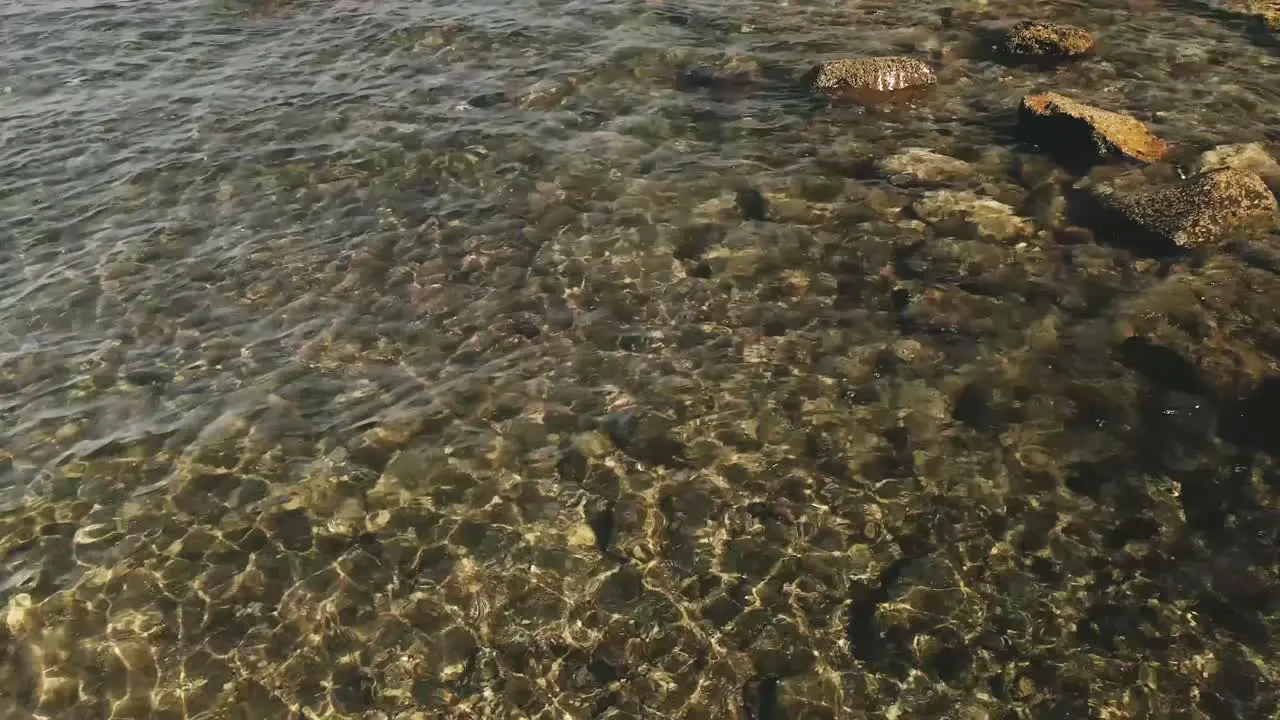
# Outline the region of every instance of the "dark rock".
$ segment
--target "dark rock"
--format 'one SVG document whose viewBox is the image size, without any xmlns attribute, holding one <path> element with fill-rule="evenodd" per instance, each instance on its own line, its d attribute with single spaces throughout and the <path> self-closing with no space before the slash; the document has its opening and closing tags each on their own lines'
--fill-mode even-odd
<svg viewBox="0 0 1280 720">
<path fill-rule="evenodd" d="M 712 223 L 699 223 L 679 228 L 676 232 L 673 241 L 673 256 L 679 260 L 699 260 L 709 248 L 723 241 L 727 232 L 721 225 Z"/>
<path fill-rule="evenodd" d="M 1173 275 L 1118 305 L 1114 332 L 1118 333 L 1117 359 L 1137 371 L 1158 386 L 1208 399 L 1226 415 L 1220 420 L 1219 433 L 1241 437 L 1238 445 L 1261 445 L 1249 426 L 1263 427 L 1270 416 L 1257 410 L 1268 403 L 1276 367 L 1280 367 L 1280 278 L 1265 270 L 1250 267 L 1231 254 L 1221 253 L 1208 258 L 1202 268 Z"/>
<path fill-rule="evenodd" d="M 489 93 L 484 93 L 473 96 L 467 100 L 467 104 L 475 108 L 484 109 L 494 107 L 509 100 L 505 92 L 491 92 Z"/>
<path fill-rule="evenodd" d="M 586 456 L 575 447 L 569 446 L 563 451 L 557 464 L 557 473 L 562 481 L 576 484 L 581 483 L 586 477 L 589 470 L 589 462 Z"/>
<path fill-rule="evenodd" d="M 1196 365 L 1184 358 L 1176 351 L 1154 343 L 1148 338 L 1140 336 L 1132 336 L 1123 341 L 1117 349 L 1117 358 L 1122 364 L 1139 373 L 1155 384 L 1177 391 L 1199 396 L 1212 395 Z"/>
<path fill-rule="evenodd" d="M 684 467 L 688 464 L 687 451 L 683 443 L 674 436 L 670 422 L 658 415 L 651 413 L 641 413 L 634 410 L 628 410 L 608 415 L 601 420 L 601 428 L 614 442 L 621 451 L 634 459 L 651 466 Z"/>
<path fill-rule="evenodd" d="M 751 61 L 734 58 L 722 67 L 710 68 L 682 68 L 675 73 L 673 80 L 676 88 L 684 92 L 704 92 L 720 97 L 748 92 L 760 81 L 761 68 Z"/>
<path fill-rule="evenodd" d="M 1168 146 L 1149 131 L 1143 123 L 1130 116 L 1094 107 L 1055 93 L 1023 96 L 1018 113 L 1018 132 L 1023 139 L 1039 146 L 1051 154 L 1069 162 L 1098 162 L 1116 158 L 1127 158 L 1143 162 L 1155 162 L 1167 154 Z"/>
<path fill-rule="evenodd" d="M 1280 458 L 1280 376 L 1270 376 L 1265 378 L 1237 404 L 1226 412 L 1222 427 L 1222 435 L 1227 439 L 1244 448 L 1264 451 Z"/>
<path fill-rule="evenodd" d="M 754 720 L 776 720 L 782 717 L 778 695 L 779 685 L 777 677 L 767 676 L 748 683 L 743 690 L 743 704 Z"/>
<path fill-rule="evenodd" d="M 740 190 L 736 194 L 736 204 L 744 219 L 755 221 L 763 221 L 767 218 L 768 210 L 768 200 L 757 190 L 749 188 Z"/>
</svg>

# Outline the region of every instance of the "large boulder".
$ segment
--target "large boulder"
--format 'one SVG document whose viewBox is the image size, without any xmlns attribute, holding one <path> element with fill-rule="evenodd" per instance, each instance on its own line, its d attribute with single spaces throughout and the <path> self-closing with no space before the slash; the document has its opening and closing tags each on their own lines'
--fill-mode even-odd
<svg viewBox="0 0 1280 720">
<path fill-rule="evenodd" d="M 1158 161 L 1168 153 L 1168 145 L 1158 138 L 1141 122 L 1131 116 L 1094 107 L 1056 93 L 1044 93 L 1022 97 L 1018 113 L 1018 132 L 1023 139 L 1039 146 L 1051 154 L 1071 163 L 1098 162 L 1116 158 L 1127 158 L 1147 163 Z"/>
<path fill-rule="evenodd" d="M 1253 224 L 1275 223 L 1277 201 L 1263 180 L 1256 174 L 1231 168 L 1217 168 L 1191 177 L 1176 184 L 1133 192 L 1126 192 L 1104 185 L 1094 190 L 1094 194 L 1108 214 L 1121 221 L 1120 234 L 1145 249 L 1167 251 L 1204 246 L 1223 241 L 1234 231 Z"/>
</svg>

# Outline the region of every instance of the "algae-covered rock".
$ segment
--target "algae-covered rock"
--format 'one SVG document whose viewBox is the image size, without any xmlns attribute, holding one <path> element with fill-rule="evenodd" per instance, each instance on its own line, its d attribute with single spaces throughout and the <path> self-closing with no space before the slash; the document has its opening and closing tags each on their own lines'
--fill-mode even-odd
<svg viewBox="0 0 1280 720">
<path fill-rule="evenodd" d="M 1096 162 L 1121 157 L 1149 163 L 1163 158 L 1168 153 L 1168 145 L 1158 138 L 1141 122 L 1131 116 L 1091 106 L 1062 95 L 1053 92 L 1023 97 L 1018 110 L 1018 130 L 1023 139 L 1038 145 L 1050 153 L 1066 160 Z"/>
<path fill-rule="evenodd" d="M 936 73 L 930 65 L 920 60 L 908 57 L 886 56 L 837 60 L 821 63 L 810 72 L 811 84 L 816 89 L 829 94 L 852 92 L 888 93 L 933 85 L 937 82 Z"/>
<path fill-rule="evenodd" d="M 1236 229 L 1255 223 L 1274 223 L 1277 201 L 1261 178 L 1256 174 L 1230 168 L 1219 168 L 1192 177 L 1175 185 L 1130 193 L 1118 192 L 1104 186 L 1096 191 L 1100 202 L 1129 226 L 1138 242 L 1155 241 L 1158 247 L 1190 248 L 1219 242 Z"/>
<path fill-rule="evenodd" d="M 999 50 L 1009 57 L 1035 59 L 1063 59 L 1080 57 L 1091 53 L 1095 47 L 1095 40 L 1088 31 L 1072 25 L 1028 20 L 1024 20 L 1009 28 L 1000 39 Z"/>
</svg>

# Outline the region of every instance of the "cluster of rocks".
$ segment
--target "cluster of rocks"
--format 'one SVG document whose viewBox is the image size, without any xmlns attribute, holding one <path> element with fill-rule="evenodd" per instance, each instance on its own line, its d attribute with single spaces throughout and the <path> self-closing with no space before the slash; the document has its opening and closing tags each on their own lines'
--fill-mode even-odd
<svg viewBox="0 0 1280 720">
<path fill-rule="evenodd" d="M 1189 424 L 1209 412 L 1220 436 L 1240 447 L 1280 452 L 1274 428 L 1280 414 L 1280 362 L 1273 343 L 1280 269 L 1280 164 L 1261 142 L 1221 145 L 1195 156 L 1170 144 L 1135 116 L 1091 105 L 1059 92 L 1038 92 L 1019 97 L 1015 108 L 1017 137 L 1050 162 L 1045 219 L 1037 216 L 1030 194 L 1009 204 L 986 196 L 977 165 L 914 146 L 874 161 L 875 172 L 894 186 L 924 186 L 909 207 L 915 218 L 949 239 L 958 256 L 953 274 L 976 286 L 986 260 L 979 253 L 991 248 L 995 265 L 1019 251 L 1034 257 L 1035 225 L 1053 229 L 1056 237 L 1078 240 L 1092 238 L 1148 256 L 1133 263 L 1139 273 L 1159 265 L 1148 258 L 1173 258 L 1189 250 L 1202 251 L 1194 264 L 1184 265 L 1111 309 L 1113 337 L 1107 341 L 1121 362 L 1156 385 L 1210 402 L 1194 411 L 1173 413 Z M 814 70 L 815 87 L 826 94 L 862 100 L 868 92 L 884 94 L 894 89 L 935 87 L 940 81 L 921 60 L 881 57 L 839 61 Z M 996 57 L 1038 65 L 1083 60 L 1100 50 L 1091 34 L 1080 28 L 1041 22 L 1021 22 L 1005 30 L 992 44 Z M 926 308 L 924 299 L 914 304 L 920 318 L 943 317 L 942 327 L 961 327 L 966 313 L 980 321 L 983 313 Z M 974 333 L 983 331 L 978 322 L 970 322 Z"/>
<path fill-rule="evenodd" d="M 885 56 L 834 60 L 818 64 L 808 76 L 813 87 L 832 96 L 844 96 L 859 99 L 868 93 L 888 93 L 928 87 L 937 83 L 936 73 L 929 64 L 914 58 L 898 56 Z M 1090 32 L 1071 25 L 1033 21 L 1022 21 L 1003 31 L 997 39 L 994 48 L 998 56 L 1007 61 L 1059 62 L 1079 59 L 1092 54 L 1097 46 Z"/>
<path fill-rule="evenodd" d="M 1140 174 L 1098 183 L 1087 178 L 1076 186 L 1111 234 L 1144 251 L 1160 254 L 1219 242 L 1247 226 L 1274 225 L 1278 211 L 1276 194 L 1280 194 L 1280 166 L 1259 143 L 1218 147 L 1202 156 L 1188 178 L 1152 185 Z M 1087 104 L 1052 91 L 1022 97 L 1017 108 L 1018 138 L 1036 147 L 1065 166 L 1080 170 L 1103 163 L 1116 162 L 1139 166 L 1157 164 L 1168 159 L 1172 148 L 1135 117 Z M 811 86 L 830 97 L 866 103 L 898 98 L 905 92 L 927 89 L 939 83 L 931 65 L 911 57 L 870 57 L 837 60 L 820 64 L 810 74 Z M 1089 31 L 1071 25 L 1024 20 L 1004 30 L 994 42 L 995 54 L 1008 60 L 1055 63 L 1081 59 L 1093 54 L 1098 46 Z M 916 203 L 916 214 L 931 224 L 964 215 L 987 236 L 986 228 L 998 227 L 1005 238 L 1026 235 L 1026 224 L 1006 206 L 989 199 L 961 197 L 948 190 L 929 194 Z M 935 182 L 960 173 L 958 161 L 915 148 L 879 163 L 884 174 Z"/>
</svg>

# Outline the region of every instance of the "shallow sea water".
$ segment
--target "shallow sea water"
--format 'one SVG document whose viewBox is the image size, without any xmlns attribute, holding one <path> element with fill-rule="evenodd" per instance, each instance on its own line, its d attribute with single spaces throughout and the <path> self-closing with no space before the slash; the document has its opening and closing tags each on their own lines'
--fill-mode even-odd
<svg viewBox="0 0 1280 720">
<path fill-rule="evenodd" d="M 1147 259 L 1068 227 L 1057 208 L 1074 178 L 1012 135 L 1020 95 L 1048 88 L 1143 119 L 1185 159 L 1220 143 L 1258 141 L 1280 150 L 1280 58 L 1275 35 L 1209 4 L 1144 0 L 1045 3 L 556 1 L 278 2 L 155 0 L 110 3 L 9 1 L 0 10 L 0 718 L 25 718 L 1266 718 L 1280 714 L 1280 235 L 1255 235 L 1191 257 Z M 937 62 L 941 83 L 930 94 L 887 108 L 827 107 L 798 82 L 818 59 L 906 53 Z M 1097 34 L 1099 56 L 1061 69 L 1005 67 L 983 53 L 989 27 L 1025 16 L 1074 22 Z M 1023 237 L 995 240 L 962 223 L 921 223 L 911 203 L 942 187 L 1008 202 L 1030 225 Z M 875 160 L 918 146 L 972 163 L 970 175 L 917 184 L 877 174 Z"/>
</svg>

